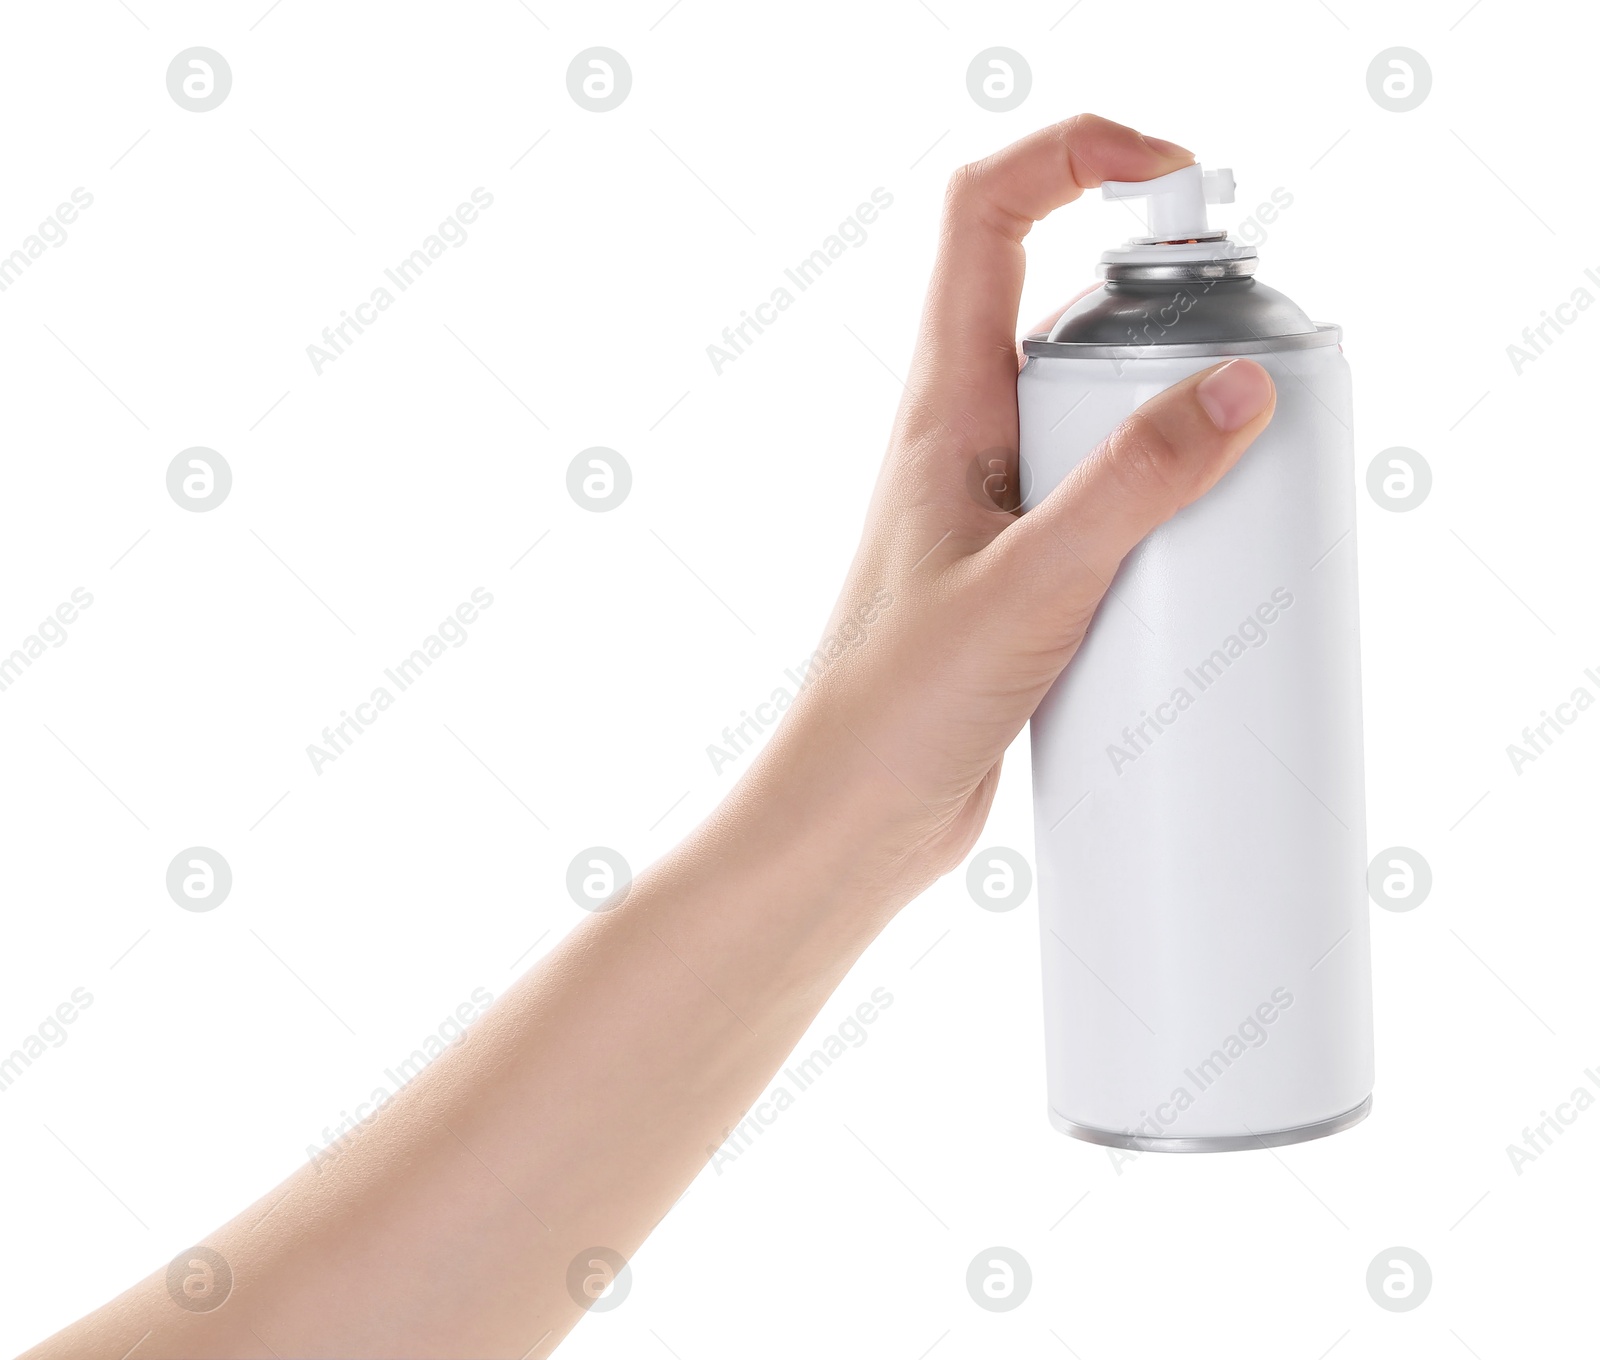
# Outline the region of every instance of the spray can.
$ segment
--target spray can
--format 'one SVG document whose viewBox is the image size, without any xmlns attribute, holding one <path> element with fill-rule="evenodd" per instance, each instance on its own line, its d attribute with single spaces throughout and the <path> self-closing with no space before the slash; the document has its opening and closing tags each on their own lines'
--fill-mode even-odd
<svg viewBox="0 0 1600 1360">
<path fill-rule="evenodd" d="M 1290 299 L 1254 280 L 1257 251 L 1208 226 L 1206 204 L 1233 202 L 1233 173 L 1192 166 L 1144 183 L 1106 182 L 1104 198 L 1146 200 L 1148 233 L 1102 256 L 1103 287 L 1072 305 L 1048 334 L 1028 338 L 1018 387 L 1022 508 L 1032 508 L 1137 406 L 1180 379 L 1236 355 L 1263 363 L 1278 388 L 1274 420 L 1214 489 L 1148 536 L 1121 564 L 1075 658 L 1033 716 L 1032 741 L 1050 1119 L 1057 1129 L 1088 1141 L 1142 1151 L 1219 1151 L 1274 1146 L 1326 1135 L 1354 1125 L 1370 1110 L 1373 1068 L 1350 380 L 1337 326 L 1313 323 Z"/>
</svg>

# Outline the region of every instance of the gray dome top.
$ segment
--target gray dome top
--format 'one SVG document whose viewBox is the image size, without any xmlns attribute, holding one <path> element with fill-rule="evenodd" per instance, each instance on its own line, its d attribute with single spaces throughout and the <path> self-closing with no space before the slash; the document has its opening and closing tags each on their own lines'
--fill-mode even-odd
<svg viewBox="0 0 1600 1360">
<path fill-rule="evenodd" d="M 1261 340 L 1285 336 L 1310 334 L 1319 330 L 1309 317 L 1285 295 L 1249 277 L 1179 281 L 1139 281 L 1111 280 L 1070 307 L 1052 328 L 1047 339 L 1052 343 L 1110 345 L 1210 344 L 1219 342 Z"/>
</svg>

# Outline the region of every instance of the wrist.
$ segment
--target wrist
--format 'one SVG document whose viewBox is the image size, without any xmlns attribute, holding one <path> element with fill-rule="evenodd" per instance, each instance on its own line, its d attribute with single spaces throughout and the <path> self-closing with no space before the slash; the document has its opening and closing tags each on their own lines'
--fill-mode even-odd
<svg viewBox="0 0 1600 1360">
<path fill-rule="evenodd" d="M 767 862 L 780 863 L 812 900 L 815 913 L 836 910 L 883 925 L 942 872 L 934 847 L 947 821 L 885 763 L 866 721 L 844 717 L 837 703 L 806 704 L 804 695 L 712 819 L 739 833 Z"/>
<path fill-rule="evenodd" d="M 897 759 L 879 719 L 852 712 L 845 688 L 821 681 L 805 690 L 727 798 L 680 845 L 643 876 L 628 900 L 626 914 L 641 933 L 653 932 L 697 978 L 755 1032 L 786 1019 L 803 1023 L 898 911 L 964 855 L 970 837 L 963 831 L 975 808 L 980 819 L 988 800 L 957 799 L 949 810 L 930 805 L 882 758 Z"/>
</svg>

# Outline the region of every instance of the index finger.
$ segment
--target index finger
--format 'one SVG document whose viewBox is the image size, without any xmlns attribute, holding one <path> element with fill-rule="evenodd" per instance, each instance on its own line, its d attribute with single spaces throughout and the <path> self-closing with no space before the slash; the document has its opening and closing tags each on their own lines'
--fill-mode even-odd
<svg viewBox="0 0 1600 1360">
<path fill-rule="evenodd" d="M 1082 114 L 1039 131 L 954 173 L 946 197 L 939 250 L 921 322 L 911 388 L 918 402 L 935 413 L 949 429 L 975 430 L 978 438 L 991 444 L 1015 443 L 1016 326 L 1024 273 L 1023 240 L 1035 222 L 1107 179 L 1143 182 L 1193 162 L 1191 152 L 1095 115 Z"/>
</svg>

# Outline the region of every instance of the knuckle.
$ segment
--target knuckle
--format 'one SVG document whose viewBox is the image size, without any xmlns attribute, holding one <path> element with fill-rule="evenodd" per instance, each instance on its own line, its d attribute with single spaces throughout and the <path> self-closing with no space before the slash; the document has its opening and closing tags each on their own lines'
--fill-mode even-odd
<svg viewBox="0 0 1600 1360">
<path fill-rule="evenodd" d="M 1086 139 L 1089 133 L 1105 121 L 1095 115 L 1086 113 L 1077 113 L 1051 126 L 1050 132 L 1065 162 L 1068 175 L 1074 182 L 1083 183 L 1086 177 L 1079 172 L 1081 168 L 1076 148 Z"/>
<path fill-rule="evenodd" d="M 1087 128 L 1091 127 L 1100 121 L 1095 115 L 1080 112 L 1072 115 L 1056 124 L 1053 130 L 1062 141 L 1070 143 Z"/>
<path fill-rule="evenodd" d="M 1081 111 L 1069 117 L 1066 121 L 1074 131 L 1101 130 L 1115 130 L 1122 126 L 1101 115 L 1086 111 Z"/>
<path fill-rule="evenodd" d="M 984 163 L 979 161 L 967 163 L 957 167 L 951 174 L 946 187 L 945 200 L 947 211 L 952 211 L 981 197 L 984 175 Z"/>
<path fill-rule="evenodd" d="M 1033 225 L 1033 219 L 1014 210 L 1005 200 L 1007 196 L 1004 180 L 1004 160 L 998 156 L 962 165 L 953 172 L 948 182 L 944 204 L 945 230 L 958 232 L 991 231 L 1012 240 L 1021 240 Z"/>
</svg>

